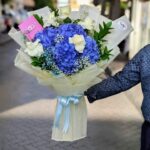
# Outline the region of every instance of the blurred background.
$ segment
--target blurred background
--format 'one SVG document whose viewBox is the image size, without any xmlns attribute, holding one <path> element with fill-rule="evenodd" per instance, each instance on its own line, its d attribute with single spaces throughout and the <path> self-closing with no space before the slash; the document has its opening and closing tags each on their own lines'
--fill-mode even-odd
<svg viewBox="0 0 150 150">
<path fill-rule="evenodd" d="M 121 70 L 126 63 L 145 45 L 150 43 L 150 0 L 0 0 L 0 150 L 77 150 L 75 149 L 84 150 L 140 150 L 140 128 L 143 121 L 140 108 L 141 107 L 142 99 L 141 87 L 138 85 L 132 89 L 118 95 L 113 96 L 103 101 L 99 101 L 91 105 L 87 103 L 88 107 L 88 135 L 85 139 L 71 143 L 65 142 L 55 142 L 50 139 L 51 133 L 52 122 L 54 115 L 55 103 L 54 93 L 45 87 L 40 86 L 34 78 L 18 69 L 14 67 L 14 61 L 17 51 L 15 50 L 19 47 L 7 34 L 13 25 L 16 29 L 19 23 L 27 17 L 27 12 L 47 6 L 54 8 L 69 5 L 71 10 L 78 10 L 81 4 L 97 6 L 101 14 L 113 20 L 117 19 L 123 15 L 127 16 L 133 25 L 134 31 L 119 45 L 121 53 L 111 65 L 106 70 L 107 76 L 112 75 Z"/>
</svg>

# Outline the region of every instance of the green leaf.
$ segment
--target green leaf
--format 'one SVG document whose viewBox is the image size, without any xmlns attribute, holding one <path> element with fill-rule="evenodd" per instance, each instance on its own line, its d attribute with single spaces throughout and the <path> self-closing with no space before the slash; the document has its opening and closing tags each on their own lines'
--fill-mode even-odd
<svg viewBox="0 0 150 150">
<path fill-rule="evenodd" d="M 72 22 L 76 24 L 81 21 L 80 19 L 77 19 Z"/>
<path fill-rule="evenodd" d="M 43 64 L 45 60 L 45 57 L 41 56 L 42 57 L 31 57 L 32 61 L 31 65 L 32 63 L 32 65 L 38 67 L 36 66 L 41 67 L 42 67 Z"/>
<path fill-rule="evenodd" d="M 55 12 L 55 17 L 58 17 L 59 15 L 59 9 L 57 9 L 53 12 Z"/>
<path fill-rule="evenodd" d="M 101 60 L 109 60 L 109 59 L 112 54 L 111 55 L 112 49 L 110 51 L 107 47 L 107 46 L 104 47 L 102 47 L 101 52 Z"/>
<path fill-rule="evenodd" d="M 50 10 L 51 8 L 50 12 L 52 10 L 54 13 L 56 18 L 57 17 L 59 16 L 59 9 L 58 9 L 51 7 Z"/>
<path fill-rule="evenodd" d="M 95 31 L 94 32 L 93 38 L 95 39 L 100 50 L 101 56 L 101 60 L 109 60 L 110 56 L 112 55 L 111 52 L 113 50 L 109 50 L 106 45 L 105 47 L 104 44 L 106 41 L 104 38 L 105 36 L 111 33 L 111 29 L 113 29 L 112 26 L 112 22 L 108 22 L 108 23 L 103 22 L 103 24 L 101 25 L 99 25 L 99 32 Z"/>
<path fill-rule="evenodd" d="M 99 25 L 99 32 L 95 31 L 94 32 L 94 38 L 97 42 L 103 40 L 105 36 L 111 33 L 110 30 L 113 29 L 112 26 L 112 22 L 108 22 L 108 23 L 103 22 L 103 25 Z"/>
<path fill-rule="evenodd" d="M 43 26 L 44 26 L 43 18 L 36 14 L 33 15 L 39 23 Z"/>
<path fill-rule="evenodd" d="M 68 17 L 67 17 L 62 21 L 65 23 L 72 23 L 72 20 Z"/>
</svg>

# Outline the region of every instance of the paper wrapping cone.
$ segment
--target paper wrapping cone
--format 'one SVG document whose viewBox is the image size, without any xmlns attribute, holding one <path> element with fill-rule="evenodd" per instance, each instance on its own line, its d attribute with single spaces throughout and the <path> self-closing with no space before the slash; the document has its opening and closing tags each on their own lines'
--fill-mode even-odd
<svg viewBox="0 0 150 150">
<path fill-rule="evenodd" d="M 65 111 L 65 108 L 63 109 L 62 114 L 60 120 L 59 128 L 53 127 L 52 132 L 52 139 L 56 141 L 73 141 L 81 139 L 86 137 L 87 135 L 87 107 L 86 102 L 84 97 L 82 97 L 79 104 L 76 105 L 72 103 L 70 105 L 70 121 L 69 128 L 67 132 L 68 133 L 64 133 L 63 131 Z M 55 115 L 55 119 L 56 119 L 56 113 Z M 55 123 L 56 120 L 54 120 Z M 58 106 L 58 103 L 57 104 Z"/>
</svg>

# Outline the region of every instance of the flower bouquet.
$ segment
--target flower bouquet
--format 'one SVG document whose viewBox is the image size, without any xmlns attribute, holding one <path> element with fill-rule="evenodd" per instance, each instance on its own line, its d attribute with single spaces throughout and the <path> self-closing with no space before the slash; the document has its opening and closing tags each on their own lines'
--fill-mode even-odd
<svg viewBox="0 0 150 150">
<path fill-rule="evenodd" d="M 59 141 L 74 141 L 86 137 L 87 133 L 87 112 L 86 103 L 84 97 L 84 93 L 88 88 L 102 80 L 99 75 L 103 74 L 105 69 L 114 59 L 119 53 L 119 48 L 116 46 L 124 39 L 125 39 L 132 30 L 132 28 L 127 18 L 124 16 L 114 21 L 112 21 L 99 14 L 99 10 L 97 8 L 84 5 L 81 6 L 79 11 L 75 12 L 70 12 L 67 6 L 56 10 L 51 10 L 47 7 L 29 13 L 29 17 L 19 25 L 19 31 L 13 28 L 11 30 L 9 34 L 21 47 L 18 51 L 15 61 L 15 66 L 36 77 L 39 83 L 54 89 L 57 94 L 57 103 L 54 124 L 52 132 L 52 139 Z"/>
</svg>

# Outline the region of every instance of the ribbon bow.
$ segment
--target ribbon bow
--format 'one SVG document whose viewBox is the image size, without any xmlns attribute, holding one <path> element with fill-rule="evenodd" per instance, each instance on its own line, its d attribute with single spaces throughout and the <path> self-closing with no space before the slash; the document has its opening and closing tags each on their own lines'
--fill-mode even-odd
<svg viewBox="0 0 150 150">
<path fill-rule="evenodd" d="M 65 115 L 63 131 L 65 133 L 67 132 L 69 128 L 70 118 L 70 104 L 71 102 L 75 104 L 75 105 L 79 104 L 80 98 L 81 100 L 82 95 L 78 95 L 74 96 L 59 96 L 57 97 L 58 101 L 58 104 L 56 112 L 56 119 L 54 123 L 54 127 L 60 128 L 59 127 L 60 118 L 62 113 L 63 108 L 65 108 L 65 112 L 64 116 Z"/>
</svg>

